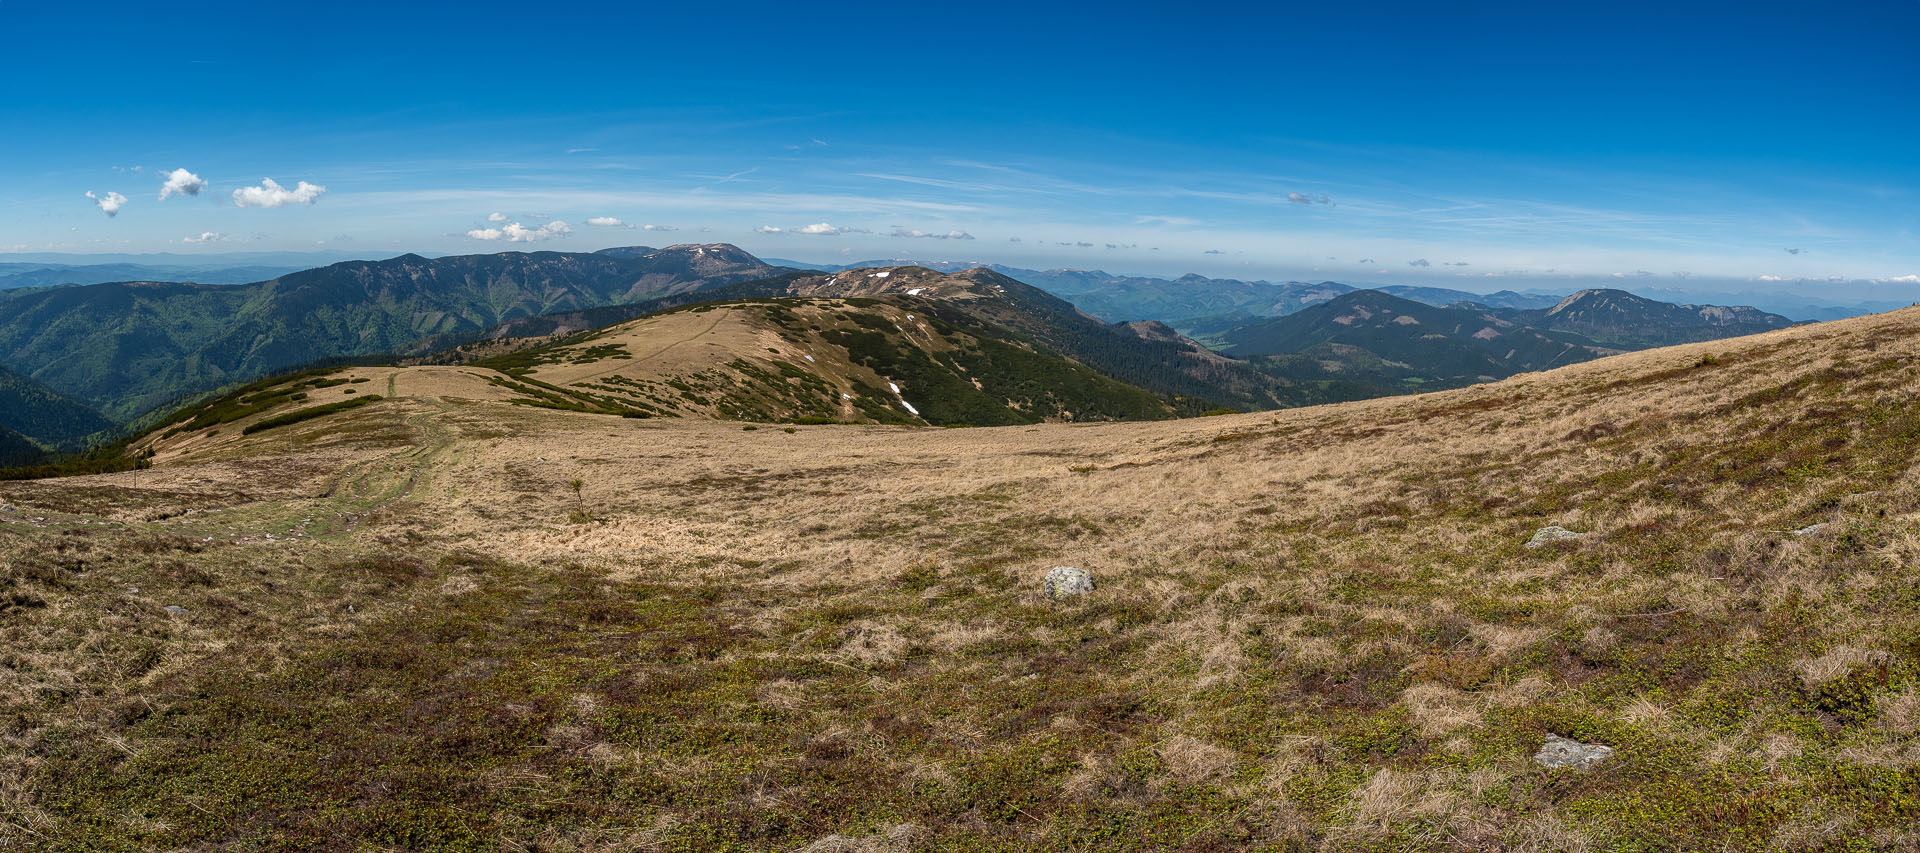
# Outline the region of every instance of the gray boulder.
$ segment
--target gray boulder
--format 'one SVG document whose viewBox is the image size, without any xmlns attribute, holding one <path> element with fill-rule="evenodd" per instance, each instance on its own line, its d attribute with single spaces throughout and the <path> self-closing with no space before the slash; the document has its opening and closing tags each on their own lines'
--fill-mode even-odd
<svg viewBox="0 0 1920 853">
<path fill-rule="evenodd" d="M 1050 599 L 1059 600 L 1084 594 L 1092 591 L 1094 587 L 1091 576 L 1087 571 L 1078 568 L 1065 566 L 1055 566 L 1048 571 L 1044 579 L 1045 592 Z"/>
<path fill-rule="evenodd" d="M 1794 536 L 1812 536 L 1821 533 L 1828 525 L 1828 523 L 1816 523 L 1791 531 Z"/>
<path fill-rule="evenodd" d="M 165 612 L 175 616 L 183 616 L 188 614 L 188 609 L 178 605 L 168 605 L 164 607 Z"/>
<path fill-rule="evenodd" d="M 1533 758 L 1536 763 L 1546 768 L 1570 768 L 1576 770 L 1589 770 L 1610 758 L 1614 752 L 1613 747 L 1597 744 L 1588 744 L 1549 733 L 1543 745 Z"/>
<path fill-rule="evenodd" d="M 1587 533 L 1574 531 L 1558 526 L 1548 526 L 1539 529 L 1525 544 L 1526 548 L 1533 549 L 1556 543 L 1574 541 L 1585 537 Z"/>
</svg>

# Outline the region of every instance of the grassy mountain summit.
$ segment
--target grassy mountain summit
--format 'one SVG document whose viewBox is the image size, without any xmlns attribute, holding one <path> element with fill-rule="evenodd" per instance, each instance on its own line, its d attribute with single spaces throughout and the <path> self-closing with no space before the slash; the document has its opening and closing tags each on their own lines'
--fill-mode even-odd
<svg viewBox="0 0 1920 853">
<path fill-rule="evenodd" d="M 648 844 L 669 849 L 1235 849 L 1900 849 L 1920 843 L 1920 643 L 1914 600 L 1920 485 L 1909 471 L 1920 432 L 1920 309 L 1629 354 L 1457 390 L 1267 413 L 1140 423 L 1044 423 L 965 431 L 863 424 L 753 430 L 702 418 L 626 418 L 519 403 L 479 365 L 366 368 L 271 381 L 230 400 L 235 419 L 143 438 L 153 469 L 1 486 L 0 565 L 5 571 L 0 707 L 12 748 L 0 752 L 0 844 L 50 850 L 393 846 L 431 848 Z M 903 293 L 691 308 L 653 319 L 767 336 L 782 361 L 802 352 L 763 311 L 778 303 L 822 362 L 829 315 L 926 316 Z M 652 362 L 603 352 L 610 339 L 536 350 L 520 384 L 576 389 Z M 1531 757 L 1551 735 L 1611 746 L 1613 756 L 1588 771 L 1543 769 Z M 1051 566 L 1087 569 L 1093 590 L 1055 601 L 1042 590 Z M 1580 534 L 1542 548 L 1524 545 L 1547 525 Z M 709 342 L 694 336 L 659 357 L 698 353 Z"/>
<path fill-rule="evenodd" d="M 17 290 L 0 293 L 0 357 L 7 366 L 42 383 L 59 388 L 117 420 L 128 421 L 178 398 L 288 367 L 326 359 L 392 352 L 431 335 L 481 330 L 510 318 L 630 301 L 763 277 L 779 271 L 732 247 L 715 244 L 588 254 L 540 252 L 426 258 L 410 254 L 382 261 L 345 262 L 247 285 L 208 285 L 138 282 Z"/>
</svg>

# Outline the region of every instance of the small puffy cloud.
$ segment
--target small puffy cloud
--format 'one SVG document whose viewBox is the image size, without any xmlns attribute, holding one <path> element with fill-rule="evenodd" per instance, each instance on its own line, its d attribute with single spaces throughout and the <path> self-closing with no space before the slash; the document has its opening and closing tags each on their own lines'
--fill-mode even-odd
<svg viewBox="0 0 1920 853">
<path fill-rule="evenodd" d="M 501 230 L 509 242 L 535 242 L 572 234 L 572 229 L 565 221 L 555 220 L 539 226 L 530 228 L 517 223 L 508 223 Z"/>
<path fill-rule="evenodd" d="M 1780 282 L 1793 281 L 1794 279 L 1787 277 L 1768 275 L 1761 275 L 1751 280 L 1766 282 Z"/>
<path fill-rule="evenodd" d="M 110 191 L 103 196 L 98 196 L 90 190 L 85 193 L 87 198 L 92 199 L 97 206 L 109 217 L 115 217 L 128 198 L 116 192 Z"/>
<path fill-rule="evenodd" d="M 183 242 L 191 244 L 195 244 L 215 242 L 224 242 L 229 239 L 227 235 L 217 232 L 208 231 L 200 234 L 200 235 L 183 238 Z"/>
<path fill-rule="evenodd" d="M 1015 243 L 1019 243 L 1023 242 L 1021 237 L 1016 236 L 1012 236 L 1008 238 L 1008 242 Z"/>
<path fill-rule="evenodd" d="M 1676 278 L 1685 279 L 1691 277 L 1694 273 L 1687 271 L 1676 271 L 1671 274 Z"/>
<path fill-rule="evenodd" d="M 1920 275 L 1911 274 L 1885 279 L 1880 279 L 1876 281 L 1879 283 L 1893 283 L 1920 284 Z"/>
<path fill-rule="evenodd" d="M 509 217 L 503 213 L 499 212 L 490 213 L 486 218 L 488 222 L 496 223 L 505 222 Z"/>
<path fill-rule="evenodd" d="M 1078 247 L 1085 248 L 1090 248 L 1095 245 L 1093 243 L 1081 241 L 1074 244 Z"/>
<path fill-rule="evenodd" d="M 167 173 L 157 199 L 163 201 L 173 195 L 197 196 L 209 186 L 207 181 L 183 168 L 179 168 Z"/>
<path fill-rule="evenodd" d="M 901 227 L 895 227 L 890 235 L 895 237 L 908 238 L 919 238 L 965 240 L 971 240 L 976 239 L 967 232 L 956 230 L 943 233 L 929 232 Z"/>
<path fill-rule="evenodd" d="M 1123 249 L 1130 249 L 1137 248 L 1137 244 L 1126 244 L 1106 243 L 1105 248 L 1110 250 Z"/>
<path fill-rule="evenodd" d="M 1628 273 L 1614 272 L 1609 275 L 1614 278 L 1625 278 L 1634 277 L 1638 278 L 1651 277 L 1653 273 L 1643 270 L 1638 270 Z"/>
<path fill-rule="evenodd" d="M 777 226 L 763 225 L 754 229 L 754 233 L 769 234 L 774 234 L 783 233 L 784 229 Z"/>
<path fill-rule="evenodd" d="M 1421 267 L 1423 268 L 1431 266 L 1430 262 L 1423 258 L 1421 259 L 1416 259 L 1408 262 L 1409 267 Z"/>
<path fill-rule="evenodd" d="M 320 196 L 326 192 L 326 187 L 301 181 L 292 189 L 283 187 L 267 177 L 260 186 L 235 189 L 232 196 L 237 207 L 277 208 L 293 204 L 314 204 Z"/>
<path fill-rule="evenodd" d="M 585 223 L 591 226 L 610 227 L 619 227 L 627 225 L 621 220 L 615 217 L 601 216 L 587 219 Z"/>
<path fill-rule="evenodd" d="M 1295 192 L 1289 192 L 1287 198 L 1289 202 L 1299 204 L 1319 204 L 1324 205 L 1331 204 L 1331 199 L 1325 195 L 1312 195 Z"/>
<path fill-rule="evenodd" d="M 1443 262 L 1443 265 L 1461 267 L 1465 267 L 1471 265 L 1467 262 Z"/>
<path fill-rule="evenodd" d="M 647 231 L 658 231 L 667 232 L 679 230 L 677 226 L 658 224 L 646 224 L 642 226 L 642 230 Z"/>
<path fill-rule="evenodd" d="M 1211 255 L 1223 255 L 1227 253 L 1223 250 L 1215 249 L 1205 250 L 1204 254 Z"/>
<path fill-rule="evenodd" d="M 1356 262 L 1362 264 L 1371 264 L 1376 262 L 1372 259 L 1368 258 L 1363 258 Z"/>
<path fill-rule="evenodd" d="M 517 222 L 510 222 L 498 228 L 488 227 L 469 230 L 466 234 L 469 238 L 487 241 L 505 240 L 509 242 L 536 242 L 572 234 L 572 228 L 564 221 L 557 220 L 535 227 L 529 227 Z"/>
<path fill-rule="evenodd" d="M 1799 255 L 1806 251 L 1800 248 L 1795 247 L 1793 248 L 1785 248 L 1784 251 L 1791 255 Z"/>
</svg>

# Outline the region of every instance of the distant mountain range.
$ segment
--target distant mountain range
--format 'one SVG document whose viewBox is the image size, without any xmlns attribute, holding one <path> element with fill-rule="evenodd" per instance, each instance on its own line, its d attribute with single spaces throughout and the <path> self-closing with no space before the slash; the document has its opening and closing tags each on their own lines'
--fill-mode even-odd
<svg viewBox="0 0 1920 853">
<path fill-rule="evenodd" d="M 1442 288 L 1396 287 L 1366 290 L 1335 282 L 1273 284 L 1189 276 L 1165 280 L 1075 270 L 949 269 L 894 264 L 822 273 L 769 264 L 729 244 L 612 248 L 594 253 L 532 252 L 343 262 L 238 286 L 138 281 L 0 290 L 0 403 L 0 427 L 44 449 L 71 449 L 186 398 L 292 367 L 356 359 L 466 360 L 521 349 L 699 302 L 747 299 L 883 299 L 941 306 L 942 318 L 981 352 L 1005 343 L 1076 364 L 1162 399 L 1169 412 L 1189 414 L 1218 407 L 1251 410 L 1338 401 L 1495 378 L 1631 349 L 1746 334 L 1782 327 L 1793 321 L 1751 308 L 1673 305 L 1614 290 L 1586 291 L 1559 299 L 1521 293 L 1474 294 Z M 996 399 L 1014 406 L 1019 396 L 1002 387 Z"/>
<path fill-rule="evenodd" d="M 1381 291 L 1357 290 L 1292 314 L 1241 325 L 1207 339 L 1227 354 L 1252 359 L 1261 369 L 1279 376 L 1314 379 L 1339 377 L 1387 388 L 1454 386 L 1501 378 L 1521 372 L 1543 370 L 1626 351 L 1758 333 L 1795 325 L 1790 319 L 1744 307 L 1682 306 L 1646 299 L 1618 290 L 1584 290 L 1543 309 L 1495 308 L 1463 302 L 1441 308 Z"/>
<path fill-rule="evenodd" d="M 1098 270 L 1065 269 L 1035 270 L 988 263 L 896 259 L 864 261 L 848 265 L 825 265 L 770 258 L 769 263 L 792 268 L 832 271 L 857 267 L 916 265 L 951 272 L 981 265 L 1067 298 L 1093 315 L 1109 321 L 1152 319 L 1169 324 L 1188 334 L 1206 335 L 1269 316 L 1279 316 L 1354 289 L 1370 289 L 1441 307 L 1463 302 L 1502 308 L 1534 309 L 1550 307 L 1570 294 L 1566 291 L 1501 291 L 1483 294 L 1449 288 L 1399 285 L 1372 286 L 1335 282 L 1288 282 L 1244 281 L 1189 275 L 1174 279 L 1113 274 Z M 1907 307 L 1912 300 L 1860 299 L 1845 301 L 1797 291 L 1750 290 L 1698 293 L 1656 288 L 1632 288 L 1629 292 L 1650 299 L 1679 303 L 1707 299 L 1719 304 L 1750 306 L 1799 321 L 1825 321 Z"/>
<path fill-rule="evenodd" d="M 136 281 L 196 282 L 206 284 L 236 284 L 260 281 L 309 268 L 304 266 L 226 263 L 167 265 L 124 263 L 108 263 L 77 265 L 7 262 L 0 264 L 0 290 L 30 287 Z"/>
<path fill-rule="evenodd" d="M 623 249 L 591 254 L 543 252 L 459 256 L 432 260 L 412 254 L 381 261 L 349 261 L 246 285 L 130 282 L 0 291 L 0 363 L 93 406 L 113 420 L 127 422 L 182 397 L 299 364 L 397 351 L 428 335 L 480 331 L 511 318 L 643 299 L 769 276 L 778 270 L 729 245 Z"/>
<path fill-rule="evenodd" d="M 1083 312 L 1065 300 L 983 267 L 947 274 L 920 266 L 868 268 L 824 274 L 792 273 L 638 303 L 511 320 L 480 336 L 484 340 L 544 339 L 615 324 L 696 302 L 793 297 L 840 298 L 897 296 L 939 300 L 973 319 L 1004 330 L 1002 334 L 1087 366 L 1117 380 L 1163 396 L 1181 413 L 1191 414 L 1214 408 L 1265 409 L 1376 396 L 1380 391 L 1335 379 L 1301 381 L 1268 375 L 1237 359 L 1225 358 L 1159 324 L 1108 324 Z M 460 341 L 439 337 L 428 342 L 452 346 Z M 485 345 L 472 348 L 473 352 L 491 352 Z"/>
</svg>

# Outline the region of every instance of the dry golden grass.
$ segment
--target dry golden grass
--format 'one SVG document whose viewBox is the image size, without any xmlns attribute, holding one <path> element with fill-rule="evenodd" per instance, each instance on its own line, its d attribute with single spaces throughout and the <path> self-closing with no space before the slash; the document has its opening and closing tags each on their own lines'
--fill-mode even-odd
<svg viewBox="0 0 1920 853">
<path fill-rule="evenodd" d="M 700 806 L 659 802 L 625 818 L 626 836 L 580 816 L 499 818 L 498 833 L 527 849 L 815 849 L 1045 848 L 1594 849 L 1890 847 L 1911 844 L 1920 809 L 1919 599 L 1920 497 L 1907 425 L 1920 393 L 1920 309 L 1739 339 L 1633 354 L 1448 393 L 1178 422 L 946 430 L 832 426 L 746 432 L 729 422 L 639 421 L 505 405 L 463 368 L 355 369 L 397 399 L 265 433 L 162 440 L 152 470 L 0 487 L 0 547 L 36 605 L 0 613 L 10 651 L 0 681 L 14 714 L 0 774 L 0 844 L 57 846 L 86 821 L 36 788 L 67 758 L 46 739 L 88 733 L 114 752 L 157 750 L 130 703 L 184 703 L 200 668 L 299 658 L 306 645 L 343 642 L 383 619 L 494 600 L 502 579 L 586 578 L 579 589 L 630 601 L 633 588 L 690 596 L 715 632 L 696 658 L 701 679 L 741 678 L 721 702 L 768 716 L 769 753 L 632 742 L 608 722 L 648 690 L 674 690 L 695 670 L 637 669 L 624 693 L 589 679 L 524 702 L 544 744 L 491 776 L 488 789 L 557 798 L 567 760 L 666 787 L 725 777 L 731 793 Z M 1542 772 L 1527 759 L 1548 731 L 1616 745 L 1615 763 L 1585 776 Z M 126 838 L 259 841 L 238 823 L 170 830 L 171 808 L 103 819 Z M 1040 578 L 1052 564 L 1089 568 L 1098 586 L 1084 601 L 1047 602 Z M 877 776 L 865 805 L 805 806 L 831 799 L 833 768 L 857 764 Z M 1520 543 L 1549 523 L 1588 533 L 1582 541 L 1530 551 Z M 585 381 L 616 362 L 542 368 L 549 381 Z M 130 675 L 125 636 L 139 636 L 142 670 Z M 416 560 L 420 569 L 366 568 L 356 560 Z M 617 656 L 625 640 L 593 634 L 598 655 Z M 897 804 L 920 801 L 970 805 L 924 814 Z M 184 620 L 155 614 L 163 599 L 190 607 Z M 87 566 L 53 582 L 61 559 Z"/>
</svg>

